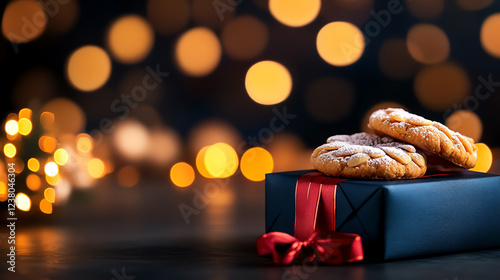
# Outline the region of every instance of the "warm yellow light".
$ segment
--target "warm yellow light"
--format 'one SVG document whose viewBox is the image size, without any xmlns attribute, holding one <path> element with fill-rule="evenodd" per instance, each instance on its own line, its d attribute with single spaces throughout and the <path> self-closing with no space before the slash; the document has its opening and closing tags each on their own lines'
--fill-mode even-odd
<svg viewBox="0 0 500 280">
<path fill-rule="evenodd" d="M 56 176 L 58 174 L 59 170 L 59 169 L 56 163 L 54 162 L 49 162 L 45 165 L 44 170 L 47 176 L 52 177 Z"/>
<path fill-rule="evenodd" d="M 493 156 L 491 151 L 487 145 L 482 143 L 476 143 L 476 145 L 478 149 L 477 153 L 478 155 L 478 159 L 475 167 L 469 170 L 486 173 L 490 168 L 492 164 L 493 160 Z"/>
<path fill-rule="evenodd" d="M 53 210 L 52 203 L 50 202 L 46 199 L 42 199 L 40 202 L 39 207 L 41 211 L 42 212 L 46 214 L 51 214 Z"/>
<path fill-rule="evenodd" d="M 175 55 L 177 63 L 181 70 L 188 75 L 198 77 L 205 76 L 213 72 L 219 63 L 221 56 L 221 45 L 215 33 L 206 27 L 197 27 L 186 32 L 178 39 L 175 49 Z"/>
<path fill-rule="evenodd" d="M 28 108 L 24 108 L 19 111 L 19 119 L 21 119 L 25 118 L 29 120 L 31 120 L 32 114 L 32 110 Z"/>
<path fill-rule="evenodd" d="M 207 171 L 211 176 L 218 178 L 225 178 L 230 176 L 234 174 L 237 169 L 238 165 L 238 157 L 235 151 L 232 147 L 225 143 L 216 143 L 216 144 L 209 146 L 205 153 L 204 160 L 204 164 Z"/>
<path fill-rule="evenodd" d="M 18 133 L 18 122 L 14 120 L 8 120 L 5 125 L 5 129 L 6 133 L 10 135 L 14 135 Z"/>
<path fill-rule="evenodd" d="M 175 164 L 171 167 L 170 174 L 170 178 L 173 183 L 177 186 L 181 187 L 185 187 L 189 186 L 193 183 L 195 176 L 194 169 L 187 163 L 183 162 L 179 162 Z"/>
<path fill-rule="evenodd" d="M 481 120 L 478 115 L 471 111 L 467 110 L 460 110 L 451 114 L 446 120 L 445 125 L 451 129 L 469 137 L 473 138 L 476 143 L 480 140 L 483 130 L 483 126 Z"/>
<path fill-rule="evenodd" d="M 51 187 L 44 189 L 44 196 L 46 200 L 52 203 L 56 202 L 55 201 L 56 193 L 54 188 L 49 188 Z"/>
<path fill-rule="evenodd" d="M 47 153 L 52 153 L 55 149 L 57 146 L 57 140 L 53 137 L 45 135 L 41 137 L 40 136 L 38 143 L 41 150 Z"/>
<path fill-rule="evenodd" d="M 130 121 L 124 121 L 118 124 L 113 134 L 113 141 L 116 149 L 122 157 L 129 160 L 134 161 L 140 160 L 147 156 L 148 151 L 150 142 L 150 135 L 148 129 L 141 123 L 137 121 L 128 120 Z"/>
<path fill-rule="evenodd" d="M 251 66 L 247 72 L 245 79 L 245 85 L 248 95 L 257 103 L 265 105 L 271 105 L 279 103 L 285 100 L 289 95 L 292 89 L 292 79 L 288 70 L 282 65 L 274 61 L 262 61 Z"/>
<path fill-rule="evenodd" d="M 26 118 L 23 118 L 18 121 L 18 125 L 19 133 L 24 136 L 28 135 L 31 132 L 32 128 L 32 124 L 30 120 Z"/>
<path fill-rule="evenodd" d="M 51 124 L 47 126 L 43 125 L 46 130 L 52 133 L 59 134 L 71 134 L 75 135 L 84 129 L 86 121 L 85 113 L 79 105 L 73 101 L 67 98 L 56 98 L 49 101 L 43 105 L 42 110 L 46 112 L 51 112 L 53 115 L 52 123 L 50 119 L 50 115 L 47 116 L 47 124 L 50 123 Z"/>
<path fill-rule="evenodd" d="M 480 35 L 480 40 L 483 47 L 487 53 L 496 58 L 500 58 L 500 37 L 497 35 L 500 34 L 500 13 L 495 13 L 486 18 L 483 23 L 481 28 Z"/>
<path fill-rule="evenodd" d="M 208 171 L 205 165 L 205 158 L 206 152 L 210 146 L 205 146 L 199 151 L 196 157 L 196 166 L 198 171 L 203 177 L 210 178 L 214 178 Z"/>
<path fill-rule="evenodd" d="M 139 182 L 140 176 L 138 171 L 135 167 L 131 165 L 128 165 L 123 167 L 118 171 L 117 178 L 119 184 L 124 187 L 130 187 L 134 186 Z"/>
<path fill-rule="evenodd" d="M 3 202 L 7 200 L 8 198 L 8 189 L 7 185 L 3 182 L 0 181 L 0 202 Z"/>
<path fill-rule="evenodd" d="M 34 172 L 37 172 L 39 170 L 40 166 L 40 165 L 39 161 L 35 158 L 30 158 L 27 163 L 28 169 Z"/>
<path fill-rule="evenodd" d="M 289 26 L 294 27 L 298 27 L 306 25 L 313 21 L 317 16 L 320 10 L 321 6 L 321 0 L 269 0 L 269 9 L 274 18 L 283 24 Z"/>
<path fill-rule="evenodd" d="M 45 30 L 47 23 L 47 17 L 41 4 L 37 1 L 11 1 L 6 7 L 3 14 L 2 23 L 2 32 L 5 38 L 14 43 L 25 43 L 33 40 L 39 37 Z"/>
<path fill-rule="evenodd" d="M 417 24 L 410 29 L 407 36 L 407 47 L 410 54 L 414 59 L 422 63 L 429 64 L 433 64 L 442 62 L 446 60 L 450 53 L 450 44 L 447 36 L 441 28 L 431 24 Z"/>
<path fill-rule="evenodd" d="M 154 33 L 149 23 L 142 17 L 135 15 L 127 15 L 120 18 L 113 23 L 110 28 L 107 40 L 110 50 L 114 57 L 120 62 L 130 64 L 140 62 L 148 55 L 152 48 L 154 41 Z"/>
<path fill-rule="evenodd" d="M 69 157 L 67 151 L 64 149 L 60 148 L 54 152 L 54 161 L 59 165 L 65 165 L 68 161 Z"/>
<path fill-rule="evenodd" d="M 273 172 L 273 165 L 274 167 L 273 159 L 271 155 L 268 151 L 264 149 L 259 147 L 255 147 L 248 150 L 244 153 L 241 159 L 240 169 L 241 169 L 243 175 L 248 179 L 254 181 L 261 181 L 265 179 L 265 174 Z"/>
<path fill-rule="evenodd" d="M 55 118 L 54 114 L 50 112 L 43 112 L 40 116 L 40 122 L 43 128 L 47 130 L 49 130 L 52 125 L 54 124 Z"/>
<path fill-rule="evenodd" d="M 52 177 L 47 175 L 45 177 L 46 182 L 50 185 L 54 186 L 58 186 L 61 180 L 61 175 L 60 177 L 59 173 Z"/>
<path fill-rule="evenodd" d="M 23 211 L 29 211 L 31 207 L 31 201 L 29 197 L 25 194 L 21 192 L 17 194 L 15 198 L 15 203 L 18 209 L 22 210 Z"/>
<path fill-rule="evenodd" d="M 97 158 L 91 158 L 93 159 L 89 160 L 87 167 L 87 170 L 90 176 L 97 179 L 103 177 L 105 174 L 105 167 L 104 163 L 101 159 Z"/>
<path fill-rule="evenodd" d="M 33 191 L 35 191 L 39 189 L 41 185 L 41 180 L 39 176 L 35 174 L 29 174 L 26 179 L 26 184 L 29 189 Z"/>
<path fill-rule="evenodd" d="M 9 158 L 13 158 L 16 155 L 17 151 L 16 147 L 12 144 L 10 143 L 6 143 L 8 144 L 5 144 L 3 149 L 5 156 Z"/>
<path fill-rule="evenodd" d="M 365 45 L 364 36 L 358 27 L 348 22 L 336 21 L 337 22 L 332 22 L 324 26 L 318 33 L 316 42 L 317 50 L 321 58 L 328 63 L 335 66 L 346 66 L 352 64 L 360 59 L 364 51 Z"/>
<path fill-rule="evenodd" d="M 100 47 L 91 45 L 87 45 L 75 50 L 70 56 L 67 63 L 67 76 L 72 85 L 77 89 L 84 91 L 93 91 L 103 86 L 107 81 L 111 72 L 111 61 L 107 53 Z"/>
<path fill-rule="evenodd" d="M 83 133 L 82 133 L 77 136 L 77 150 L 83 153 L 88 153 L 92 151 L 94 146 L 93 140 L 91 136 L 87 134 Z"/>
</svg>

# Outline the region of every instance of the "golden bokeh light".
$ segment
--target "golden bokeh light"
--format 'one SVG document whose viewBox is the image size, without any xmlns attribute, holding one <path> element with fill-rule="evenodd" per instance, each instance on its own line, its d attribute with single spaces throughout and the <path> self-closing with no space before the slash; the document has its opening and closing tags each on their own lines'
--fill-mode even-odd
<svg viewBox="0 0 500 280">
<path fill-rule="evenodd" d="M 97 179 L 103 177 L 105 174 L 105 165 L 103 161 L 101 159 L 97 158 L 94 158 L 90 159 L 87 165 L 87 170 L 90 176 Z"/>
<path fill-rule="evenodd" d="M 261 181 L 265 179 L 265 174 L 270 173 L 273 171 L 274 164 L 272 156 L 268 151 L 260 147 L 255 147 L 246 151 L 241 158 L 240 168 L 243 175 L 248 179 L 252 181 Z"/>
<path fill-rule="evenodd" d="M 475 167 L 470 169 L 470 170 L 480 172 L 482 172 L 487 173 L 491 166 L 493 161 L 493 157 L 492 153 L 490 149 L 486 144 L 482 143 L 476 143 L 476 145 L 478 149 L 477 153 L 478 155 L 478 159 Z"/>
<path fill-rule="evenodd" d="M 482 136 L 483 128 L 482 122 L 478 115 L 473 112 L 469 110 L 460 110 L 452 113 L 446 120 L 445 125 L 449 127 L 450 129 L 458 132 L 469 137 L 473 138 L 475 142 L 478 142 Z"/>
<path fill-rule="evenodd" d="M 46 28 L 47 22 L 47 17 L 41 4 L 37 1 L 10 1 L 5 8 L 2 19 L 2 32 L 4 37 L 12 43 L 26 43 L 35 39 L 42 35 Z"/>
<path fill-rule="evenodd" d="M 9 158 L 13 158 L 16 155 L 17 151 L 16 147 L 11 143 L 8 143 L 3 146 L 4 155 Z"/>
<path fill-rule="evenodd" d="M 210 146 L 206 150 L 204 154 L 204 159 L 203 159 L 206 171 L 212 176 L 218 178 L 225 178 L 230 176 L 234 174 L 238 167 L 238 157 L 236 151 L 232 147 L 225 143 L 217 143 Z"/>
<path fill-rule="evenodd" d="M 128 160 L 135 161 L 143 159 L 147 155 L 149 147 L 150 139 L 149 132 L 145 126 L 141 123 L 137 121 L 133 120 L 128 120 L 117 124 L 113 136 L 114 147 L 122 157 Z"/>
<path fill-rule="evenodd" d="M 405 1 L 406 6 L 410 13 L 417 18 L 422 19 L 429 19 L 436 18 L 441 15 L 444 9 L 444 4 L 445 6 L 444 0 L 419 0 L 417 1 Z"/>
<path fill-rule="evenodd" d="M 32 124 L 30 120 L 26 118 L 21 118 L 18 122 L 19 135 L 20 134 L 26 136 L 31 132 L 32 128 Z"/>
<path fill-rule="evenodd" d="M 181 187 L 185 187 L 189 186 L 194 182 L 195 176 L 194 169 L 187 163 L 183 162 L 179 162 L 175 164 L 171 167 L 170 174 L 170 178 L 173 183 L 177 186 Z"/>
<path fill-rule="evenodd" d="M 40 165 L 39 161 L 35 158 L 30 158 L 27 163 L 28 169 L 34 172 L 37 172 L 39 170 L 40 166 Z"/>
<path fill-rule="evenodd" d="M 210 28 L 219 29 L 225 22 L 233 17 L 236 11 L 236 6 L 238 5 L 238 1 L 224 1 L 202 0 L 192 0 L 191 13 L 194 21 L 197 25 L 202 26 L 206 26 Z"/>
<path fill-rule="evenodd" d="M 26 184 L 29 189 L 33 191 L 37 191 L 40 187 L 42 182 L 39 176 L 35 174 L 29 174 L 26 179 Z"/>
<path fill-rule="evenodd" d="M 292 78 L 287 68 L 275 61 L 262 61 L 252 65 L 246 73 L 245 84 L 246 91 L 253 101 L 263 105 L 273 105 L 281 102 L 288 98 L 292 89 Z"/>
<path fill-rule="evenodd" d="M 321 0 L 269 0 L 269 9 L 273 17 L 281 23 L 288 26 L 295 27 L 300 27 L 308 24 L 312 22 L 317 16 L 320 10 L 321 6 Z"/>
<path fill-rule="evenodd" d="M 56 148 L 58 144 L 57 140 L 53 137 L 51 136 L 43 135 L 43 136 L 39 138 L 38 145 L 39 143 L 39 148 L 43 151 L 47 153 L 52 153 Z"/>
<path fill-rule="evenodd" d="M 50 185 L 53 186 L 58 186 L 62 179 L 58 172 L 55 176 L 50 176 L 46 174 L 45 177 L 46 182 Z"/>
<path fill-rule="evenodd" d="M 32 114 L 32 110 L 28 108 L 24 108 L 19 111 L 19 119 L 23 119 L 24 118 L 26 119 L 31 120 Z"/>
<path fill-rule="evenodd" d="M 55 118 L 54 114 L 50 112 L 43 112 L 40 116 L 40 122 L 43 128 L 47 130 L 54 124 Z"/>
<path fill-rule="evenodd" d="M 81 133 L 77 135 L 77 139 L 76 146 L 78 151 L 84 153 L 88 153 L 92 151 L 94 147 L 94 142 L 91 136 L 85 133 Z"/>
<path fill-rule="evenodd" d="M 58 176 L 59 169 L 58 165 L 54 162 L 48 162 L 44 167 L 45 174 L 50 177 L 55 177 L 57 174 Z"/>
<path fill-rule="evenodd" d="M 152 28 L 148 22 L 143 18 L 137 15 L 127 15 L 121 17 L 114 22 L 112 24 L 109 30 L 107 41 L 108 46 L 114 58 L 121 63 L 132 64 L 142 61 L 150 52 L 154 43 L 154 33 Z"/>
<path fill-rule="evenodd" d="M 457 3 L 459 7 L 465 10 L 470 11 L 475 11 L 483 9 L 491 5 L 494 1 L 495 0 L 456 0 Z"/>
<path fill-rule="evenodd" d="M 107 81 L 111 73 L 111 61 L 107 53 L 100 47 L 92 45 L 86 45 L 74 51 L 70 56 L 67 62 L 67 76 L 71 84 L 77 89 L 83 91 L 93 91 L 103 86 Z"/>
<path fill-rule="evenodd" d="M 168 128 L 163 128 L 161 129 L 155 130 L 150 133 L 150 141 L 148 154 L 148 158 L 154 163 L 161 165 L 172 163 L 179 157 L 181 149 L 181 139 L 177 132 L 172 129 Z"/>
<path fill-rule="evenodd" d="M 221 45 L 215 33 L 206 27 L 197 27 L 189 30 L 182 34 L 178 40 L 175 47 L 175 55 L 177 64 L 184 73 L 191 76 L 198 77 L 205 76 L 213 72 L 218 65 L 221 57 Z"/>
<path fill-rule="evenodd" d="M 369 118 L 373 112 L 380 109 L 391 108 L 401 108 L 406 110 L 406 107 L 399 103 L 390 101 L 386 101 L 375 104 L 371 107 L 365 114 L 362 120 L 360 128 L 363 132 L 369 133 L 373 134 L 374 132 L 368 127 L 369 119 Z"/>
<path fill-rule="evenodd" d="M 447 36 L 443 30 L 436 26 L 431 24 L 417 24 L 410 29 L 407 35 L 407 45 L 410 55 L 419 62 L 427 64 L 434 64 L 443 62 L 449 57 L 450 51 L 450 44 Z"/>
<path fill-rule="evenodd" d="M 7 200 L 8 198 L 8 188 L 5 182 L 0 181 L 0 202 L 3 202 Z"/>
<path fill-rule="evenodd" d="M 444 63 L 423 67 L 417 74 L 414 81 L 414 90 L 419 102 L 427 108 L 434 111 L 443 111 L 452 108 L 453 104 L 461 104 L 469 92 L 471 87 L 470 81 L 466 72 L 461 66 L 453 63 Z"/>
<path fill-rule="evenodd" d="M 380 68 L 383 74 L 390 78 L 397 80 L 401 80 L 408 79 L 413 77 L 417 71 L 420 65 L 410 54 L 407 47 L 406 40 L 393 38 L 385 41 L 380 48 L 378 60 Z"/>
<path fill-rule="evenodd" d="M 188 138 L 189 142 L 188 143 L 189 149 L 192 154 L 196 154 L 203 148 L 214 144 L 218 142 L 223 142 L 228 144 L 233 147 L 237 147 L 242 142 L 242 138 L 239 132 L 235 127 L 228 123 L 224 121 L 217 119 L 206 119 L 196 125 L 190 132 Z"/>
<path fill-rule="evenodd" d="M 69 157 L 68 153 L 65 149 L 61 148 L 59 149 L 57 149 L 54 153 L 54 160 L 57 164 L 62 166 L 67 164 Z"/>
<path fill-rule="evenodd" d="M 365 45 L 364 36 L 358 27 L 348 22 L 336 21 L 337 22 L 332 22 L 324 26 L 318 33 L 316 43 L 317 50 L 321 58 L 328 63 L 335 66 L 345 66 L 350 65 L 359 60 L 364 51 Z"/>
<path fill-rule="evenodd" d="M 72 100 L 65 98 L 57 98 L 49 101 L 42 106 L 42 111 L 52 113 L 52 115 L 43 113 L 41 116 L 41 121 L 44 128 L 51 132 L 58 134 L 76 134 L 85 128 L 86 121 L 86 117 L 84 112 L 80 106 Z M 53 115 L 53 120 L 51 123 L 52 117 Z"/>
<path fill-rule="evenodd" d="M 189 22 L 190 18 L 190 2 L 187 0 L 171 0 L 167 1 L 161 0 L 148 0 L 147 5 L 147 16 L 156 31 L 157 32 L 162 35 L 171 35 L 185 28 Z"/>
<path fill-rule="evenodd" d="M 52 203 L 55 203 L 56 196 L 56 192 L 54 188 L 49 188 L 51 187 L 44 189 L 44 196 L 46 200 Z"/>
<path fill-rule="evenodd" d="M 41 211 L 42 212 L 46 214 L 51 214 L 53 210 L 52 203 L 47 200 L 45 198 L 40 201 L 39 207 Z"/>
<path fill-rule="evenodd" d="M 131 165 L 128 165 L 121 168 L 120 169 L 117 174 L 117 180 L 120 185 L 124 187 L 130 187 L 135 186 L 139 182 L 140 176 L 139 171 L 135 167 Z"/>
<path fill-rule="evenodd" d="M 480 35 L 480 39 L 482 46 L 488 54 L 496 58 L 500 58 L 500 37 L 497 35 L 500 34 L 500 13 L 495 13 L 486 18 L 483 23 L 481 27 Z"/>
<path fill-rule="evenodd" d="M 334 77 L 336 78 L 327 77 L 318 79 L 312 82 L 306 93 L 306 107 L 309 114 L 315 119 L 322 122 L 331 122 L 340 120 L 346 117 L 351 112 L 355 99 L 355 89 L 353 84 L 346 79 Z"/>
<path fill-rule="evenodd" d="M 19 157 L 14 157 L 13 159 L 13 163 L 15 163 L 15 172 L 16 174 L 20 174 L 24 171 L 25 165 L 23 160 Z"/>
<path fill-rule="evenodd" d="M 18 132 L 19 131 L 18 122 L 14 120 L 10 120 L 6 122 L 5 126 L 5 130 L 8 135 L 16 135 Z"/>
<path fill-rule="evenodd" d="M 208 171 L 205 164 L 205 158 L 206 152 L 210 146 L 205 146 L 199 151 L 196 157 L 196 166 L 198 171 L 203 177 L 208 178 L 214 178 Z"/>
<path fill-rule="evenodd" d="M 253 16 L 247 15 L 243 15 L 230 20 L 224 26 L 221 33 L 221 40 L 226 54 L 230 57 L 236 60 L 247 60 L 252 59 L 260 55 L 264 50 L 268 42 L 269 32 L 267 26 L 259 19 Z"/>
<path fill-rule="evenodd" d="M 21 192 L 17 194 L 15 198 L 15 203 L 18 209 L 22 210 L 23 211 L 29 211 L 31 207 L 31 201 L 29 197 L 25 194 Z"/>
</svg>

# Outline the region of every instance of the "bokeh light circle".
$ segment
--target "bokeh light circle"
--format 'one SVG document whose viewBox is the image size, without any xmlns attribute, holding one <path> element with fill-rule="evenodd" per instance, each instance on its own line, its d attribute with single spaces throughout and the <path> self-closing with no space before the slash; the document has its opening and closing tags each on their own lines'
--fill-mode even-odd
<svg viewBox="0 0 500 280">
<path fill-rule="evenodd" d="M 185 32 L 178 40 L 175 47 L 175 56 L 178 65 L 183 72 L 188 75 L 198 77 L 205 76 L 211 73 L 218 66 L 221 56 L 221 45 L 215 33 L 206 27 L 196 27 Z"/>
<path fill-rule="evenodd" d="M 40 166 L 40 165 L 39 161 L 35 158 L 30 158 L 27 163 L 28 169 L 34 172 L 37 172 L 39 170 Z"/>
<path fill-rule="evenodd" d="M 87 45 L 75 50 L 69 57 L 67 64 L 67 76 L 71 84 L 77 89 L 83 91 L 93 91 L 103 86 L 107 81 L 111 73 L 111 61 L 107 53 L 100 47 L 92 45 Z"/>
<path fill-rule="evenodd" d="M 25 194 L 21 192 L 15 196 L 15 203 L 17 207 L 17 208 L 23 211 L 29 211 L 31 207 L 31 201 L 29 197 Z"/>
<path fill-rule="evenodd" d="M 476 143 L 476 145 L 478 149 L 477 153 L 478 155 L 478 159 L 475 167 L 469 170 L 480 172 L 488 172 L 491 166 L 493 161 L 493 157 L 492 153 L 490 149 L 486 144 L 480 143 Z"/>
<path fill-rule="evenodd" d="M 307 91 L 306 96 L 306 107 L 310 115 L 315 119 L 319 121 L 326 122 L 338 121 L 346 117 L 350 113 L 355 101 L 355 89 L 353 84 L 348 80 L 341 78 L 333 78 L 329 77 L 327 78 L 321 78 L 312 82 Z"/>
<path fill-rule="evenodd" d="M 265 179 L 265 174 L 270 173 L 273 171 L 274 164 L 272 156 L 268 151 L 260 147 L 255 147 L 246 151 L 241 158 L 240 168 L 243 175 L 248 179 L 252 181 L 261 181 Z"/>
<path fill-rule="evenodd" d="M 58 174 L 59 170 L 59 169 L 56 163 L 54 162 L 48 162 L 44 167 L 45 174 L 50 177 L 54 177 Z"/>
<path fill-rule="evenodd" d="M 41 185 L 41 180 L 39 176 L 35 174 L 29 174 L 26 179 L 26 184 L 29 189 L 33 191 L 35 191 L 39 189 Z"/>
<path fill-rule="evenodd" d="M 475 142 L 479 142 L 482 135 L 483 129 L 482 122 L 478 115 L 473 112 L 469 110 L 459 110 L 449 115 L 444 124 L 451 129 L 469 137 L 473 138 Z"/>
<path fill-rule="evenodd" d="M 131 64 L 142 61 L 150 52 L 154 43 L 154 35 L 153 30 L 149 23 L 143 18 L 137 15 L 127 15 L 121 17 L 114 22 L 112 24 L 109 30 L 107 41 L 111 53 L 115 59 L 122 63 Z"/>
<path fill-rule="evenodd" d="M 195 176 L 194 169 L 187 163 L 183 162 L 179 162 L 175 164 L 171 167 L 170 174 L 170 178 L 171 180 L 176 186 L 181 187 L 185 187 L 189 186 L 194 182 Z"/>
<path fill-rule="evenodd" d="M 289 95 L 292 89 L 292 78 L 286 67 L 279 63 L 274 61 L 261 61 L 250 67 L 246 74 L 245 81 L 245 85 L 247 92 L 251 99 L 260 104 L 267 105 L 273 105 L 284 101 Z"/>
<path fill-rule="evenodd" d="M 500 13 L 495 13 L 486 18 L 483 23 L 481 27 L 480 36 L 480 40 L 483 47 L 488 54 L 496 58 L 500 58 Z"/>
<path fill-rule="evenodd" d="M 13 158 L 17 154 L 17 150 L 15 146 L 11 143 L 6 143 L 3 148 L 4 154 L 7 158 Z"/>
<path fill-rule="evenodd" d="M 190 4 L 188 0 L 171 0 L 167 1 L 163 0 L 149 0 L 147 4 L 147 16 L 156 31 L 160 34 L 165 35 L 169 35 L 177 32 L 181 30 L 189 23 L 190 15 Z"/>
<path fill-rule="evenodd" d="M 313 21 L 317 16 L 320 10 L 321 6 L 321 0 L 269 0 L 269 9 L 274 18 L 283 24 L 289 26 L 294 27 L 298 27 L 306 25 Z"/>
<path fill-rule="evenodd" d="M 431 24 L 417 24 L 410 29 L 407 35 L 407 45 L 410 55 L 416 60 L 422 63 L 429 64 L 433 64 L 442 62 L 446 60 L 450 53 L 450 44 L 447 36 L 443 30 L 436 26 Z"/>
<path fill-rule="evenodd" d="M 216 143 L 208 147 L 204 152 L 204 160 L 205 169 L 212 177 L 221 178 L 225 178 L 230 176 L 234 174 L 238 167 L 238 157 L 236 151 L 232 147 L 225 143 Z"/>
<path fill-rule="evenodd" d="M 317 50 L 322 59 L 328 63 L 335 66 L 346 66 L 352 64 L 360 59 L 364 51 L 365 45 L 364 36 L 358 27 L 348 22 L 336 21 L 337 22 L 332 22 L 324 26 L 318 33 L 316 43 Z"/>
<path fill-rule="evenodd" d="M 117 124 L 116 128 L 113 134 L 113 141 L 115 145 L 115 148 L 122 157 L 128 160 L 135 161 L 141 160 L 147 155 L 149 147 L 150 139 L 149 132 L 144 125 L 137 121 L 132 120 L 128 120 Z"/>
<path fill-rule="evenodd" d="M 52 114 L 42 114 L 41 117 L 42 126 L 46 121 L 45 129 L 52 132 L 60 134 L 76 134 L 83 130 L 86 124 L 86 117 L 84 112 L 78 104 L 71 100 L 66 98 L 56 98 L 44 104 L 42 108 L 43 112 L 49 112 Z M 42 121 L 42 115 L 44 118 Z M 51 120 L 48 120 L 49 116 Z"/>
<path fill-rule="evenodd" d="M 18 133 L 18 128 L 19 130 L 18 123 L 18 122 L 14 120 L 8 120 L 5 125 L 5 129 L 6 133 L 10 135 L 14 135 Z"/>
<path fill-rule="evenodd" d="M 103 161 L 101 159 L 97 158 L 94 158 L 90 159 L 87 165 L 87 170 L 90 176 L 96 179 L 103 177 L 105 174 L 105 165 Z"/>
<path fill-rule="evenodd" d="M 140 177 L 139 172 L 135 167 L 131 165 L 128 165 L 123 167 L 118 171 L 117 176 L 117 180 L 120 185 L 124 187 L 131 187 L 135 185 L 139 182 Z"/>
<path fill-rule="evenodd" d="M 268 42 L 269 32 L 267 26 L 259 19 L 253 16 L 247 15 L 243 15 L 229 20 L 224 26 L 221 32 L 221 40 L 226 54 L 230 57 L 236 60 L 246 60 L 254 58 L 261 54 L 264 50 Z"/>
<path fill-rule="evenodd" d="M 51 214 L 53 210 L 52 203 L 47 200 L 45 198 L 40 201 L 39 207 L 41 211 L 42 212 L 46 214 Z"/>
<path fill-rule="evenodd" d="M 26 43 L 35 39 L 42 35 L 46 28 L 47 22 L 47 17 L 41 4 L 37 1 L 11 1 L 6 7 L 3 13 L 2 22 L 2 32 L 5 38 L 11 42 L 16 43 Z"/>
</svg>

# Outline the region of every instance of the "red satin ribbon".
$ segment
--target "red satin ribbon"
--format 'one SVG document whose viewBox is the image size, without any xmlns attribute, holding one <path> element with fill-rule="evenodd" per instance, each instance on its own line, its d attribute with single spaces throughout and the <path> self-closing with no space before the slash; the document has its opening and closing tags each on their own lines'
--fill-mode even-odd
<svg viewBox="0 0 500 280">
<path fill-rule="evenodd" d="M 320 262 L 332 264 L 337 264 L 363 260 L 362 245 L 360 235 L 354 234 L 335 232 L 336 200 L 336 192 L 337 184 L 346 179 L 328 177 L 318 172 L 302 175 L 297 181 L 295 199 L 295 237 L 281 232 L 271 232 L 260 237 L 257 241 L 258 255 L 272 255 L 274 263 L 281 264 L 289 264 L 296 258 L 312 261 L 315 259 Z M 316 223 L 319 218 L 320 223 Z"/>
</svg>

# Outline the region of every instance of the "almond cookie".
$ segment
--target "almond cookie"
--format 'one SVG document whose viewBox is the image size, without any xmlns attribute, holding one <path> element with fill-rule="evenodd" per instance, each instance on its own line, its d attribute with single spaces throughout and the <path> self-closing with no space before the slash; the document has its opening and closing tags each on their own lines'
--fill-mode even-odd
<svg viewBox="0 0 500 280">
<path fill-rule="evenodd" d="M 352 178 L 381 179 L 404 179 L 417 178 L 423 176 L 426 171 L 426 160 L 424 155 L 417 151 L 415 147 L 409 144 L 399 142 L 391 138 L 374 136 L 366 133 L 358 133 L 351 135 L 339 135 L 328 138 L 327 143 L 322 145 L 315 149 L 311 157 L 312 165 L 320 171 L 330 176 Z"/>
<path fill-rule="evenodd" d="M 474 143 L 474 140 L 450 129 L 444 125 L 438 122 L 428 120 L 420 116 L 408 112 L 402 109 L 387 108 L 376 111 L 370 116 L 369 123 L 370 128 L 379 134 L 383 135 L 387 135 L 402 141 L 405 141 L 441 157 L 459 166 L 466 168 L 471 168 L 475 166 L 477 159 L 477 148 Z"/>
</svg>

